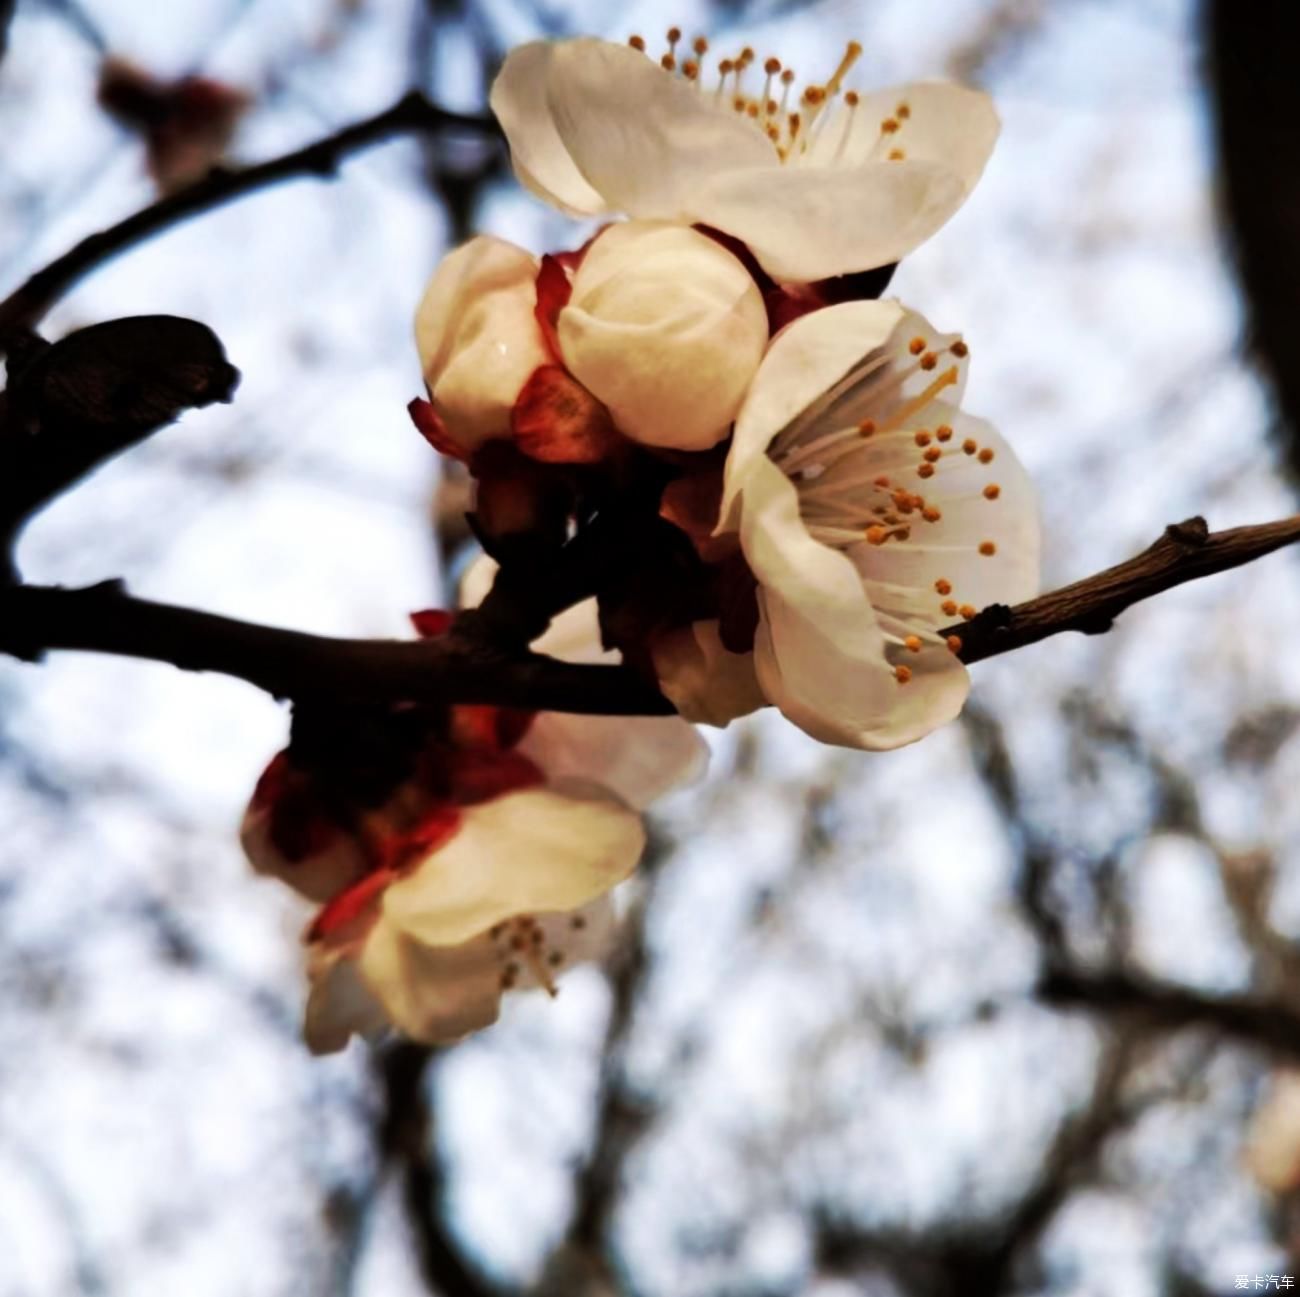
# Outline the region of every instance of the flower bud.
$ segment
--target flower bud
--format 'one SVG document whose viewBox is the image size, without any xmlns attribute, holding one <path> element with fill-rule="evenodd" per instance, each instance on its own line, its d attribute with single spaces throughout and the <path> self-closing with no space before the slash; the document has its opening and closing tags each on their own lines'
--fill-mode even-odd
<svg viewBox="0 0 1300 1297">
<path fill-rule="evenodd" d="M 550 360 L 535 315 L 537 262 L 527 251 L 492 236 L 478 236 L 445 257 L 431 279 L 415 316 L 415 334 L 424 376 L 434 406 L 451 437 L 469 454 L 486 440 L 510 436 L 510 412 L 523 385 L 533 371 Z"/>
<path fill-rule="evenodd" d="M 725 437 L 769 339 L 765 310 L 758 288 L 739 260 L 711 239 L 687 227 L 658 222 L 636 221 L 609 227 L 594 240 L 577 271 L 568 305 L 560 312 L 557 335 L 568 371 L 608 407 L 620 432 L 647 445 L 691 451 L 707 450 Z"/>
</svg>

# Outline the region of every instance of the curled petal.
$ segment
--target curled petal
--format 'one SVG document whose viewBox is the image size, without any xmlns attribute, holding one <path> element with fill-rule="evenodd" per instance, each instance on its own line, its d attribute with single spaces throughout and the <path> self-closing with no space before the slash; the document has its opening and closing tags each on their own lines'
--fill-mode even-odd
<svg viewBox="0 0 1300 1297">
<path fill-rule="evenodd" d="M 573 216 L 595 215 L 607 209 L 603 198 L 582 175 L 557 129 L 547 97 L 548 76 L 556 45 L 540 40 L 513 49 L 505 60 L 490 92 L 490 106 L 510 141 L 512 163 L 517 177 L 532 193 Z"/>
</svg>

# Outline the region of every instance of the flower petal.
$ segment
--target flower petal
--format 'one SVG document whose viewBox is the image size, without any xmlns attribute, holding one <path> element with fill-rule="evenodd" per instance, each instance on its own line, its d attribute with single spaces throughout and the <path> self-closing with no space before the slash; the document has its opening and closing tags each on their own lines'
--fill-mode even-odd
<svg viewBox="0 0 1300 1297">
<path fill-rule="evenodd" d="M 494 945 L 486 935 L 459 945 L 431 947 L 410 938 L 394 923 L 382 921 L 374 927 L 358 958 L 361 977 L 394 1026 L 407 1037 L 430 1045 L 452 1041 L 491 1024 L 498 1016 L 501 991 L 501 968 Z"/>
<path fill-rule="evenodd" d="M 544 770 L 550 783 L 573 778 L 599 782 L 636 810 L 642 810 L 672 789 L 698 780 L 707 765 L 709 748 L 690 724 L 678 717 L 635 718 L 544 713 L 539 715 L 517 749 Z"/>
<path fill-rule="evenodd" d="M 733 441 L 726 462 L 720 531 L 736 529 L 735 505 L 747 474 L 766 452 L 774 437 L 811 404 L 833 387 L 862 359 L 885 344 L 905 314 L 902 307 L 894 301 L 857 301 L 821 309 L 804 316 L 782 329 L 770 343 L 736 418 Z"/>
<path fill-rule="evenodd" d="M 311 1052 L 318 1055 L 337 1052 L 345 1048 L 353 1033 L 372 1038 L 382 1033 L 390 1022 L 382 1004 L 365 983 L 353 959 L 334 948 L 313 946 L 308 953 L 308 974 L 311 984 L 304 1015 L 304 1038 Z"/>
<path fill-rule="evenodd" d="M 930 627 L 950 625 L 956 618 L 941 611 L 944 599 L 979 610 L 991 603 L 1018 603 L 1038 593 L 1040 577 L 1040 526 L 1033 484 L 1009 445 L 991 425 L 943 402 L 934 402 L 927 413 L 932 421 L 946 424 L 954 431 L 931 477 L 922 483 L 926 502 L 941 513 L 933 524 L 913 517 L 908 540 L 876 546 L 867 544 L 852 548 L 852 557 L 863 578 L 923 592 L 928 602 Z M 915 480 L 916 448 L 909 437 L 897 436 L 872 445 L 871 471 L 883 471 L 900 480 Z M 837 474 L 855 472 L 854 460 L 846 458 L 829 469 L 824 480 L 830 486 Z M 935 588 L 942 581 L 944 594 Z"/>
<path fill-rule="evenodd" d="M 544 129 L 554 129 L 578 171 L 610 208 L 638 218 L 693 222 L 692 199 L 718 171 L 739 166 L 774 169 L 775 153 L 769 140 L 757 129 L 698 90 L 694 83 L 667 74 L 646 56 L 628 47 L 591 39 L 577 39 L 553 46 L 546 78 L 548 111 Z M 536 145 L 543 128 L 540 120 L 521 158 L 531 174 L 549 187 L 552 182 L 539 169 L 543 156 L 548 164 L 552 154 Z M 519 130 L 504 123 L 513 151 Z"/>
<path fill-rule="evenodd" d="M 870 269 L 898 261 L 936 231 L 953 215 L 967 193 L 958 174 L 933 161 L 874 162 L 849 170 L 796 166 L 735 166 L 719 171 L 699 188 L 689 203 L 689 219 L 721 229 L 746 243 L 766 272 L 779 281 L 805 282 Z"/>
<path fill-rule="evenodd" d="M 383 915 L 416 939 L 431 945 L 445 946 L 463 943 L 513 914 L 574 909 L 606 891 L 633 871 L 644 845 L 644 831 L 638 815 L 600 787 L 563 780 L 552 786 L 512 793 L 466 810 L 460 830 L 406 878 L 390 886 L 383 896 Z"/>
<path fill-rule="evenodd" d="M 516 175 L 524 186 L 545 201 L 574 216 L 594 215 L 606 210 L 605 202 L 579 171 L 556 128 L 547 97 L 547 85 L 555 44 L 542 41 L 523 45 L 509 52 L 491 89 L 489 103 L 506 134 Z"/>
<path fill-rule="evenodd" d="M 766 697 L 797 725 L 822 742 L 876 750 L 892 748 L 919 738 L 959 713 L 968 688 L 965 668 L 944 648 L 908 661 L 912 679 L 901 685 L 888 656 L 886 638 L 852 561 L 845 554 L 814 541 L 800 517 L 797 489 L 769 459 L 761 461 L 746 488 L 741 531 L 742 546 L 759 582 L 760 623 L 755 642 L 755 670 Z"/>
<path fill-rule="evenodd" d="M 983 92 L 950 82 L 930 81 L 890 87 L 862 96 L 853 114 L 840 110 L 834 120 L 827 121 L 802 160 L 805 165 L 853 168 L 872 161 L 886 161 L 891 150 L 903 151 L 906 160 L 938 163 L 960 178 L 964 198 L 976 184 L 991 154 L 1001 128 L 991 97 Z M 906 116 L 899 116 L 898 109 L 906 107 Z"/>
<path fill-rule="evenodd" d="M 537 263 L 528 252 L 494 236 L 479 236 L 444 257 L 431 279 L 415 315 L 415 334 L 425 380 L 435 409 L 450 439 L 466 454 L 489 438 L 509 436 L 511 408 L 528 377 L 550 359 L 535 315 Z"/>
<path fill-rule="evenodd" d="M 718 620 L 696 622 L 656 638 L 652 645 L 653 661 L 660 689 L 686 720 L 722 727 L 739 717 L 755 711 L 768 703 L 755 674 L 753 653 L 730 653 L 721 642 Z"/>
<path fill-rule="evenodd" d="M 559 315 L 558 333 L 565 364 L 574 377 L 608 407 L 618 428 L 632 439 L 649 445 L 685 450 L 706 450 L 725 437 L 765 348 L 769 332 L 761 294 L 740 261 L 717 242 L 691 229 L 660 222 L 634 221 L 610 227 L 594 240 L 575 276 L 570 301 Z"/>
</svg>

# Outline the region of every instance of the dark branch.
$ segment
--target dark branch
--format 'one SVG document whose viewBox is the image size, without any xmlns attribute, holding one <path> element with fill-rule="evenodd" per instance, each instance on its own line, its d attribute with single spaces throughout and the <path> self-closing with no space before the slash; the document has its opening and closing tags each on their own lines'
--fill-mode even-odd
<svg viewBox="0 0 1300 1297">
<path fill-rule="evenodd" d="M 1136 603 L 1184 583 L 1238 567 L 1300 540 L 1299 515 L 1281 521 L 1209 533 L 1205 519 L 1197 517 L 1169 526 L 1159 540 L 1137 556 L 1097 574 L 1014 607 L 993 604 L 968 622 L 954 624 L 942 633 L 961 638 L 960 658 L 970 663 L 1024 647 L 1065 631 L 1098 634 L 1109 630 L 1115 618 Z"/>
<path fill-rule="evenodd" d="M 277 697 L 321 697 L 350 702 L 472 702 L 593 714 L 668 714 L 673 709 L 654 688 L 625 667 L 565 663 L 530 653 L 506 653 L 471 633 L 451 633 L 423 641 L 347 640 L 280 629 L 133 598 L 113 583 L 78 590 L 25 586 L 0 591 L 0 651 L 32 661 L 52 649 L 81 649 L 167 662 L 184 669 L 217 672 L 243 679 Z"/>
<path fill-rule="evenodd" d="M 347 155 L 401 134 L 437 132 L 449 128 L 495 133 L 497 128 L 493 119 L 452 113 L 434 105 L 423 95 L 412 91 L 386 111 L 342 129 L 310 145 L 264 163 L 240 169 L 217 168 L 202 180 L 162 199 L 107 229 L 91 235 L 34 275 L 0 304 L 0 349 L 7 349 L 11 332 L 32 327 L 58 299 L 83 277 L 125 250 L 178 223 L 267 186 L 298 177 L 330 178 Z"/>
<path fill-rule="evenodd" d="M 462 631 L 422 642 L 335 639 L 259 625 L 133 598 L 113 583 L 80 590 L 22 586 L 0 591 L 0 652 L 33 661 L 49 650 L 70 649 L 103 652 L 166 662 L 186 669 L 214 671 L 243 679 L 279 697 L 321 696 L 359 702 L 474 702 L 592 714 L 670 714 L 672 707 L 652 686 L 625 667 L 564 664 L 542 656 L 493 647 L 468 615 Z M 1201 519 L 1170 527 L 1160 541 L 1132 560 L 1014 608 L 992 608 L 952 630 L 964 637 L 963 659 L 970 661 L 1005 653 L 1065 631 L 1101 632 L 1124 608 L 1173 586 L 1246 563 L 1300 539 L 1300 516 L 1278 522 L 1208 534 Z"/>
<path fill-rule="evenodd" d="M 1300 1013 L 1281 1003 L 1238 996 L 1212 996 L 1173 986 L 1163 985 L 1125 974 L 1096 975 L 1065 969 L 1049 972 L 1041 981 L 1037 992 L 1043 1001 L 1058 1006 L 1074 1006 L 1110 1016 L 1133 1015 L 1161 1030 L 1172 1031 L 1195 1027 L 1210 1028 L 1246 1044 L 1260 1045 L 1286 1056 L 1300 1056 Z"/>
</svg>

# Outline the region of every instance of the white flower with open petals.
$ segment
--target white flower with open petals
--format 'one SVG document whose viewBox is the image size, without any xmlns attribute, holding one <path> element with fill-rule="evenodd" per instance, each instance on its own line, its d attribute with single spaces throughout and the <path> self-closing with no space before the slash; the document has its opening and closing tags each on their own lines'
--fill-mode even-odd
<svg viewBox="0 0 1300 1297">
<path fill-rule="evenodd" d="M 354 1032 L 370 1034 L 390 1023 L 408 1037 L 431 1044 L 451 1040 L 495 1022 L 504 990 L 540 987 L 554 993 L 557 974 L 573 963 L 602 953 L 611 924 L 607 892 L 632 872 L 645 844 L 640 817 L 618 798 L 597 786 L 564 779 L 545 786 L 518 789 L 462 810 L 427 847 L 395 868 L 373 870 L 323 908 L 308 935 L 311 985 L 304 1035 L 315 1053 L 341 1049 Z"/>
<path fill-rule="evenodd" d="M 843 84 L 861 49 L 853 42 L 829 79 L 794 94 L 794 74 L 773 57 L 759 64 L 749 48 L 710 66 L 705 40 L 681 50 L 676 28 L 661 61 L 648 57 L 638 37 L 629 47 L 592 39 L 527 44 L 510 53 L 491 91 L 491 105 L 505 131 L 518 179 L 540 197 L 574 215 L 622 213 L 635 218 L 707 225 L 743 241 L 773 279 L 803 283 L 894 263 L 938 230 L 959 208 L 982 173 L 999 131 L 998 119 L 987 95 L 951 83 L 923 82 L 860 95 Z"/>
<path fill-rule="evenodd" d="M 740 411 L 725 471 L 721 528 L 736 532 L 757 585 L 758 621 L 752 661 L 763 696 L 805 731 L 824 742 L 884 750 L 916 740 L 959 713 L 970 685 L 955 642 L 939 632 L 993 602 L 1021 602 L 1037 590 L 1039 539 L 1035 493 L 1022 467 L 993 427 L 959 410 L 968 348 L 895 302 L 854 302 L 819 310 L 792 323 L 774 339 Z M 700 678 L 701 697 L 676 700 L 687 716 L 707 707 L 709 680 Z"/>
<path fill-rule="evenodd" d="M 411 769 L 377 806 L 371 793 L 317 780 L 283 752 L 269 764 L 245 813 L 241 839 L 253 866 L 323 905 L 307 933 L 309 995 L 304 1032 L 315 1052 L 341 1050 L 352 1034 L 373 1035 L 391 1026 L 426 1044 L 451 1040 L 494 1022 L 504 990 L 540 987 L 554 993 L 557 975 L 574 963 L 603 955 L 615 930 L 609 890 L 632 873 L 646 841 L 640 811 L 659 796 L 703 772 L 708 750 L 692 727 L 680 718 L 607 718 L 519 712 L 487 706 L 452 707 L 447 724 L 419 737 Z M 565 613 L 536 646 L 573 661 L 603 658 L 593 602 Z M 463 602 L 478 603 L 490 584 L 493 565 L 485 560 L 467 576 Z"/>
</svg>

